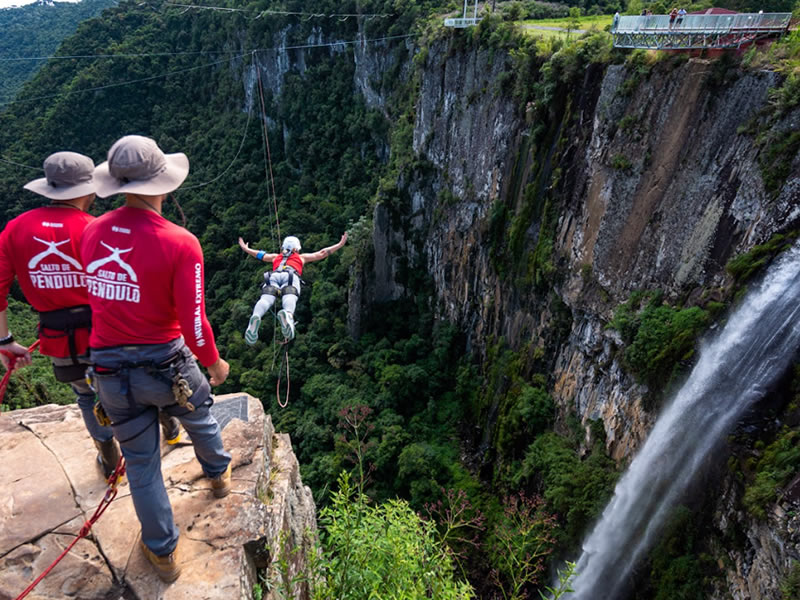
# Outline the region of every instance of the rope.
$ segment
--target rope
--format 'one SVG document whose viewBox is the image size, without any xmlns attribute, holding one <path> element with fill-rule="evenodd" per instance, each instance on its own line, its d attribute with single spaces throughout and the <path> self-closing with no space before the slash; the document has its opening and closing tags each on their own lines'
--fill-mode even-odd
<svg viewBox="0 0 800 600">
<path fill-rule="evenodd" d="M 183 192 L 188 190 L 200 188 L 215 182 L 218 180 L 228 172 L 238 158 L 241 152 L 245 142 L 252 114 L 252 109 L 248 113 L 248 117 L 245 125 L 244 132 L 237 151 L 231 162 L 229 164 L 221 173 L 211 180 L 201 183 L 187 186 L 183 186 L 175 191 Z"/>
<path fill-rule="evenodd" d="M 267 119 L 264 98 L 263 85 L 260 68 L 256 67 L 261 111 L 262 133 L 264 142 L 265 162 L 265 174 L 271 187 L 276 227 L 279 241 L 281 238 L 279 216 L 270 149 L 268 134 Z M 276 338 L 275 330 L 273 327 L 273 346 L 283 345 L 284 349 L 282 360 L 276 385 L 276 397 L 279 407 L 284 408 L 288 405 L 291 381 L 290 376 L 288 349 L 289 339 L 279 343 Z M 281 400 L 280 389 L 284 364 L 286 368 L 286 380 L 287 386 L 285 400 Z M 273 362 L 272 367 L 274 370 L 275 358 L 277 352 L 273 352 Z"/>
<path fill-rule="evenodd" d="M 275 246 L 279 245 L 281 237 L 280 226 L 277 204 L 277 198 L 275 188 L 268 134 L 267 117 L 265 107 L 263 86 L 260 67 L 256 65 L 257 76 L 261 111 L 262 133 L 264 142 L 265 162 L 265 175 L 268 179 L 268 184 L 271 184 L 271 188 L 277 233 L 277 240 Z"/>
<path fill-rule="evenodd" d="M 18 357 L 17 355 L 5 350 L 0 350 L 0 354 L 6 356 L 9 360 L 8 367 L 0 383 L 0 404 L 2 404 L 11 375 L 14 370 Z M 29 353 L 34 351 L 38 346 L 41 341 L 37 339 L 27 350 Z"/>
<path fill-rule="evenodd" d="M 55 561 L 42 572 L 15 600 L 21 600 L 26 597 L 57 564 L 65 557 L 78 541 L 88 535 L 92 526 L 102 515 L 117 495 L 119 483 L 122 477 L 125 473 L 125 464 L 124 457 L 121 456 L 114 471 L 108 480 L 108 488 L 103 498 L 92 516 L 84 523 L 75 539 L 69 544 Z"/>
<path fill-rule="evenodd" d="M 278 372 L 279 373 L 276 385 L 276 396 L 278 404 L 281 408 L 285 408 L 288 405 L 290 388 L 291 383 L 290 376 L 288 350 L 288 346 L 289 341 L 279 342 L 279 344 L 283 346 L 284 352 L 281 367 Z M 285 401 L 281 402 L 280 388 L 282 377 L 282 370 L 285 363 L 286 369 L 286 385 L 287 383 Z"/>
</svg>

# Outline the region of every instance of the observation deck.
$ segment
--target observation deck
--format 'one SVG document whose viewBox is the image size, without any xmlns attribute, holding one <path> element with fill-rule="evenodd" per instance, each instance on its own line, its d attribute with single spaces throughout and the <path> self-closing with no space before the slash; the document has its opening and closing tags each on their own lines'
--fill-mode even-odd
<svg viewBox="0 0 800 600">
<path fill-rule="evenodd" d="M 614 47 L 671 50 L 708 49 L 725 49 L 738 48 L 765 38 L 778 36 L 787 32 L 791 18 L 791 13 L 768 13 L 762 14 L 739 13 L 735 14 L 686 14 L 681 21 L 676 20 L 671 23 L 669 15 L 621 16 L 612 31 Z"/>
<path fill-rule="evenodd" d="M 447 27 L 460 28 L 464 28 L 476 25 L 477 23 L 481 21 L 481 18 L 473 17 L 465 17 L 461 18 L 451 18 L 445 19 L 444 24 Z"/>
</svg>

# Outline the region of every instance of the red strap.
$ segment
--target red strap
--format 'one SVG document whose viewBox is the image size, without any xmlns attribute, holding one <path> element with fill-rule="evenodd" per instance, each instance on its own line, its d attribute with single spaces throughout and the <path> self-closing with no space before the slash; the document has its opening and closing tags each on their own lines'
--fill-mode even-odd
<svg viewBox="0 0 800 600">
<path fill-rule="evenodd" d="M 59 557 L 16 598 L 16 600 L 21 600 L 27 596 L 38 584 L 69 552 L 78 541 L 89 534 L 92 526 L 105 511 L 116 496 L 119 483 L 125 472 L 125 462 L 123 457 L 120 457 L 115 470 L 108 480 L 109 486 L 104 496 L 93 515 L 84 523 L 75 539 L 66 547 Z"/>
<path fill-rule="evenodd" d="M 5 374 L 0 382 L 0 403 L 1 405 L 10 379 L 11 374 L 14 370 L 15 365 L 18 358 L 18 355 L 17 355 L 5 350 L 0 350 L 0 354 L 6 356 L 9 360 L 9 364 Z M 27 349 L 29 353 L 33 352 L 39 345 L 40 341 L 38 339 Z"/>
</svg>

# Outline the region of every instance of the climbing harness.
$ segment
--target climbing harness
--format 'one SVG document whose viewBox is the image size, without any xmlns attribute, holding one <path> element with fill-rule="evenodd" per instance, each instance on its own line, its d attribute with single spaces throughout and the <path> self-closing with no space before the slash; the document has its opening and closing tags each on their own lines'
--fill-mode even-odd
<svg viewBox="0 0 800 600">
<path fill-rule="evenodd" d="M 58 381 L 67 383 L 83 378 L 86 368 L 86 364 L 79 361 L 79 353 L 76 335 L 78 331 L 83 330 L 88 333 L 91 329 L 91 310 L 89 305 L 79 305 L 56 310 L 39 312 L 39 337 L 53 339 L 67 337 L 69 352 L 72 364 L 53 366 L 55 376 Z"/>
<path fill-rule="evenodd" d="M 1 406 L 12 373 L 14 369 L 18 356 L 8 351 L 0 350 L 0 354 L 2 354 L 9 359 L 8 367 L 0 383 L 0 404 Z M 39 345 L 40 341 L 38 339 L 26 350 L 30 353 L 34 351 Z"/>
<path fill-rule="evenodd" d="M 114 471 L 108 478 L 108 487 L 104 496 L 94 513 L 83 525 L 76 537 L 44 572 L 31 583 L 15 600 L 21 600 L 27 596 L 41 581 L 44 577 L 48 575 L 57 564 L 67 555 L 77 542 L 88 535 L 92 527 L 102 515 L 116 496 L 118 492 L 118 487 L 125 473 L 125 461 L 121 455 Z"/>
</svg>

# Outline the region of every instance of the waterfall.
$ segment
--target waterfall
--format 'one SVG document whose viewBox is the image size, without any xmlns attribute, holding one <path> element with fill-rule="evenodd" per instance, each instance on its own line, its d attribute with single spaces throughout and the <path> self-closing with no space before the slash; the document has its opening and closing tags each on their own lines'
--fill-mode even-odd
<svg viewBox="0 0 800 600">
<path fill-rule="evenodd" d="M 698 468 L 742 416 L 786 370 L 800 344 L 800 245 L 796 245 L 776 261 L 758 287 L 751 290 L 720 332 L 701 346 L 699 359 L 687 380 L 663 411 L 644 444 L 617 485 L 613 496 L 591 534 L 583 543 L 583 552 L 577 563 L 577 574 L 572 585 L 575 593 L 565 595 L 571 600 L 612 600 L 620 594 L 631 571 L 645 551 L 649 549 L 675 502 L 686 489 Z"/>
</svg>

